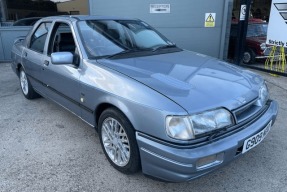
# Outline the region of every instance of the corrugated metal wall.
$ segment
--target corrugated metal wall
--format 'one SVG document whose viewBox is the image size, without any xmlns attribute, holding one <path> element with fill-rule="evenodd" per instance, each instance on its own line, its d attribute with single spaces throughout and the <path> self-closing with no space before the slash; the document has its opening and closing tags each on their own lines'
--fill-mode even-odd
<svg viewBox="0 0 287 192">
<path fill-rule="evenodd" d="M 233 0 L 179 0 L 156 0 L 158 1 L 150 0 L 124 0 L 120 1 L 108 0 L 89 0 L 90 10 L 90 14 L 95 15 L 110 15 L 137 18 L 141 19 L 147 22 L 157 29 L 180 47 L 205 54 L 222 59 L 226 59 L 229 37 L 230 24 L 233 2 Z M 0 62 L 12 60 L 10 59 L 12 45 L 15 38 L 26 35 L 30 29 L 30 27 L 0 27 Z M 150 4 L 170 4 L 170 13 L 150 13 Z M 216 13 L 215 22 L 215 26 L 209 28 L 205 27 L 205 13 Z"/>
<path fill-rule="evenodd" d="M 16 38 L 20 36 L 26 36 L 31 27 L 20 27 L 13 26 L 9 27 L 0 27 L 0 62 L 10 61 L 11 59 L 11 51 L 13 43 Z"/>
</svg>

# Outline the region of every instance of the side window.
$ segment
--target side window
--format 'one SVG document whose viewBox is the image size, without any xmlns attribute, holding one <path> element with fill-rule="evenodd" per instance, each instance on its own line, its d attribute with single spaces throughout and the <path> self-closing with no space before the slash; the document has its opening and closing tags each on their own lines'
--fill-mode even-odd
<svg viewBox="0 0 287 192">
<path fill-rule="evenodd" d="M 43 53 L 44 48 L 46 39 L 47 39 L 47 35 L 51 27 L 51 23 L 42 23 L 33 34 L 31 38 L 30 44 L 29 48 L 38 52 Z"/>
<path fill-rule="evenodd" d="M 257 25 L 255 25 L 249 24 L 248 26 L 247 33 L 247 37 L 253 37 L 257 36 Z"/>
<path fill-rule="evenodd" d="M 69 25 L 65 23 L 61 23 L 59 22 L 54 25 L 54 26 L 51 38 L 51 41 L 49 42 L 48 55 L 51 55 L 51 53 L 56 52 L 70 52 L 74 54 L 76 53 L 76 46 L 75 42 L 71 29 Z"/>
</svg>

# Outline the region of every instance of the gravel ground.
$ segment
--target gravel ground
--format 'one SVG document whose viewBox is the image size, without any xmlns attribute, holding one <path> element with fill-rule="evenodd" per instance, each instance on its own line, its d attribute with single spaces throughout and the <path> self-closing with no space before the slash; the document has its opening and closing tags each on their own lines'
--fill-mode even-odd
<svg viewBox="0 0 287 192">
<path fill-rule="evenodd" d="M 19 191 L 23 192 L 40 191 L 182 191 L 221 191 L 233 191 L 287 192 L 287 128 L 286 124 L 287 110 L 287 77 L 276 77 L 260 72 L 267 79 L 272 98 L 278 101 L 280 109 L 277 120 L 266 138 L 260 145 L 230 164 L 212 173 L 192 181 L 183 183 L 164 183 L 147 178 L 140 172 L 133 175 L 124 175 L 115 170 L 109 163 L 102 152 L 97 134 L 94 129 L 66 110 L 48 100 L 41 98 L 32 101 L 25 99 L 20 90 L 18 79 L 11 69 L 9 63 L 0 63 L 0 191 Z"/>
</svg>

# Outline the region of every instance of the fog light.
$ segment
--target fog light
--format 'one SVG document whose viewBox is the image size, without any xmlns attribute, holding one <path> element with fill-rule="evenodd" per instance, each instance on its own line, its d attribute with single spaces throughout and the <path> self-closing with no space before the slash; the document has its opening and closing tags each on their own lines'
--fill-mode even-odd
<svg viewBox="0 0 287 192">
<path fill-rule="evenodd" d="M 219 153 L 217 154 L 212 155 L 208 156 L 207 156 L 198 160 L 196 164 L 197 171 L 198 170 L 200 170 L 212 167 L 222 163 L 223 162 L 224 154 L 225 153 Z"/>
</svg>

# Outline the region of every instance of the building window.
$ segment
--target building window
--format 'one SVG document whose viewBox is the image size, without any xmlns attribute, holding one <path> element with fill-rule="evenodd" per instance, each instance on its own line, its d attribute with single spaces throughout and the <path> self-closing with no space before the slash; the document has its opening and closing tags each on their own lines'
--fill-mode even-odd
<svg viewBox="0 0 287 192">
<path fill-rule="evenodd" d="M 78 11 L 70 11 L 70 15 L 79 15 L 81 13 Z"/>
</svg>

